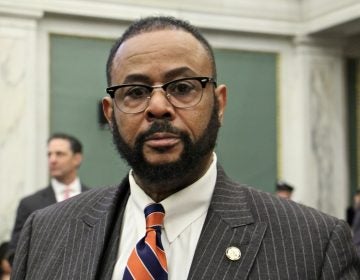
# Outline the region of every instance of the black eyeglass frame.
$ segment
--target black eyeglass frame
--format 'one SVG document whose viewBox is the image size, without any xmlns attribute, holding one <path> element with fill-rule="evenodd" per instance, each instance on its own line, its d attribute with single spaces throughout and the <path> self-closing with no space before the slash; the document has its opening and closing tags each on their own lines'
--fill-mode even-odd
<svg viewBox="0 0 360 280">
<path fill-rule="evenodd" d="M 147 100 L 150 100 L 153 93 L 154 89 L 161 88 L 166 94 L 166 96 L 169 101 L 174 107 L 179 108 L 187 109 L 195 106 L 201 101 L 203 93 L 203 91 L 201 92 L 201 96 L 198 102 L 195 104 L 188 107 L 180 107 L 173 104 L 170 100 L 168 96 L 169 95 L 166 90 L 168 86 L 176 82 L 179 82 L 189 80 L 196 80 L 200 82 L 202 89 L 206 88 L 207 83 L 213 83 L 216 88 L 217 84 L 214 78 L 210 77 L 189 77 L 185 78 L 182 78 L 170 81 L 161 85 L 152 86 L 144 84 L 125 84 L 117 85 L 106 88 L 106 91 L 110 96 L 113 100 L 115 97 L 115 92 L 120 88 L 132 86 L 140 86 L 146 88 L 150 91 L 150 95 Z M 121 111 L 128 114 L 133 114 L 142 112 L 146 109 L 147 105 L 143 107 L 145 108 L 137 112 L 126 112 L 121 109 L 115 102 L 116 107 Z"/>
</svg>

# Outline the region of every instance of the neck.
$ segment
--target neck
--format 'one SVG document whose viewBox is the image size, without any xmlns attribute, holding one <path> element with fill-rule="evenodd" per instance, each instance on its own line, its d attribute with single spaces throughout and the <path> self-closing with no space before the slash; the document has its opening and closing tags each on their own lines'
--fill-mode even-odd
<svg viewBox="0 0 360 280">
<path fill-rule="evenodd" d="M 57 178 L 55 178 L 56 180 L 65 185 L 69 185 L 74 182 L 77 177 L 77 174 L 74 175 L 65 177 Z"/>
</svg>

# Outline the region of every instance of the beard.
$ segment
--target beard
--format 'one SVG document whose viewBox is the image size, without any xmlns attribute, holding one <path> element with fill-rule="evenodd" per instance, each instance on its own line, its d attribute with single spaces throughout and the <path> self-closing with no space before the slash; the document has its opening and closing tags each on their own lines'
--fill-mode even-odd
<svg viewBox="0 0 360 280">
<path fill-rule="evenodd" d="M 214 150 L 218 133 L 220 126 L 220 122 L 218 118 L 219 105 L 217 99 L 215 98 L 214 104 L 210 119 L 205 130 L 198 140 L 193 142 L 190 138 L 188 134 L 172 126 L 169 120 L 155 120 L 148 130 L 138 135 L 135 140 L 134 147 L 125 142 L 118 129 L 115 117 L 113 112 L 111 126 L 113 138 L 113 142 L 120 155 L 128 164 L 133 170 L 136 175 L 140 177 L 144 181 L 150 183 L 160 183 L 169 182 L 183 178 L 193 173 L 202 162 L 206 156 Z M 178 160 L 170 163 L 154 164 L 148 162 L 144 157 L 143 148 L 147 137 L 158 132 L 167 132 L 177 135 L 183 144 L 183 150 L 180 155 Z M 158 149 L 159 154 L 167 150 Z"/>
</svg>

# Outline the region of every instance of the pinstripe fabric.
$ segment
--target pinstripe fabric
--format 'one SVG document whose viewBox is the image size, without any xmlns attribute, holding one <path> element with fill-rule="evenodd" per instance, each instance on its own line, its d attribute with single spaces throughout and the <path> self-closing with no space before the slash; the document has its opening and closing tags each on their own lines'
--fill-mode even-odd
<svg viewBox="0 0 360 280">
<path fill-rule="evenodd" d="M 251 188 L 240 186 L 227 178 L 223 170 L 219 167 L 217 183 L 203 231 L 195 254 L 188 279 L 291 279 L 360 279 L 360 261 L 352 244 L 350 230 L 345 222 L 321 213 L 311 208 L 305 207 L 288 200 L 284 200 Z M 238 261 L 231 261 L 225 257 L 225 249 L 230 246 L 234 246 L 240 248 L 242 255 Z"/>
<path fill-rule="evenodd" d="M 101 268 L 110 264 L 112 269 L 115 262 L 116 250 L 105 250 L 111 245 L 107 242 L 114 230 L 114 222 L 119 221 L 116 214 L 122 211 L 128 196 L 127 189 L 122 188 L 118 192 L 118 188 L 100 188 L 102 189 L 91 190 L 81 195 L 38 211 L 31 215 L 25 225 L 22 233 L 14 262 L 14 267 L 12 279 L 32 279 L 36 280 L 47 279 L 107 279 L 98 277 L 102 272 L 108 277 L 112 275 L 103 272 Z M 103 253 L 111 255 L 111 259 Z"/>
<path fill-rule="evenodd" d="M 217 182 L 204 226 L 197 247 L 189 274 L 187 279 L 217 279 L 302 279 L 360 279 L 360 261 L 352 244 L 350 230 L 345 222 L 287 200 L 283 200 L 251 188 L 239 185 L 228 179 L 219 165 Z M 124 181 L 120 188 L 103 188 L 89 191 L 77 197 L 39 211 L 32 215 L 24 227 L 14 264 L 12 280 L 33 279 L 39 280 L 50 279 L 93 279 L 110 280 L 116 259 L 122 214 L 128 197 L 128 182 Z M 224 253 L 229 246 L 238 247 L 241 251 L 241 259 L 231 262 Z"/>
<path fill-rule="evenodd" d="M 56 203 L 56 199 L 54 191 L 52 185 L 50 185 L 30 195 L 25 197 L 21 200 L 17 209 L 17 213 L 15 223 L 12 234 L 11 239 L 10 246 L 9 250 L 11 254 L 15 251 L 20 235 L 21 230 L 25 223 L 27 218 L 29 217 L 31 213 L 39 209 L 44 208 L 52 204 Z M 89 188 L 81 184 L 81 191 L 85 191 L 89 189 Z"/>
</svg>

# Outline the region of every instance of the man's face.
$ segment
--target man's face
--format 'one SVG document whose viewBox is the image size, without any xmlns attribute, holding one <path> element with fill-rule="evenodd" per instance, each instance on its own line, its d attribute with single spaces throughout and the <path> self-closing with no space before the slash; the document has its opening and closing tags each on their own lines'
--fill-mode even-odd
<svg viewBox="0 0 360 280">
<path fill-rule="evenodd" d="M 276 192 L 278 196 L 286 199 L 291 199 L 292 195 L 292 192 L 284 190 L 280 190 L 282 191 L 278 191 Z"/>
<path fill-rule="evenodd" d="M 73 181 L 77 175 L 77 169 L 81 163 L 82 157 L 79 153 L 74 154 L 71 149 L 69 141 L 62 139 L 52 139 L 48 144 L 48 158 L 49 170 L 50 176 L 58 180 L 59 181 L 67 184 Z"/>
<path fill-rule="evenodd" d="M 105 114 L 111 124 L 116 144 L 122 155 L 129 163 L 140 177 L 145 177 L 150 171 L 159 170 L 151 176 L 151 182 L 161 175 L 160 181 L 168 175 L 174 177 L 179 175 L 175 170 L 183 170 L 182 175 L 186 175 L 191 166 L 195 166 L 202 160 L 209 159 L 215 143 L 217 130 L 221 121 L 226 101 L 226 86 L 220 86 L 215 89 L 209 82 L 204 89 L 202 100 L 194 107 L 187 109 L 178 109 L 171 105 L 161 89 L 156 89 L 153 94 L 145 111 L 137 114 L 125 114 L 112 105 L 112 100 L 108 97 L 104 97 L 103 104 Z M 185 32 L 176 30 L 162 30 L 141 34 L 127 40 L 118 50 L 113 62 L 112 77 L 112 85 L 128 83 L 138 83 L 148 85 L 161 85 L 172 80 L 189 77 L 212 76 L 211 62 L 203 46 L 191 35 Z M 204 167 L 209 163 L 200 162 Z"/>
<path fill-rule="evenodd" d="M 360 208 L 360 194 L 356 194 L 354 197 L 354 204 L 356 208 Z"/>
</svg>

